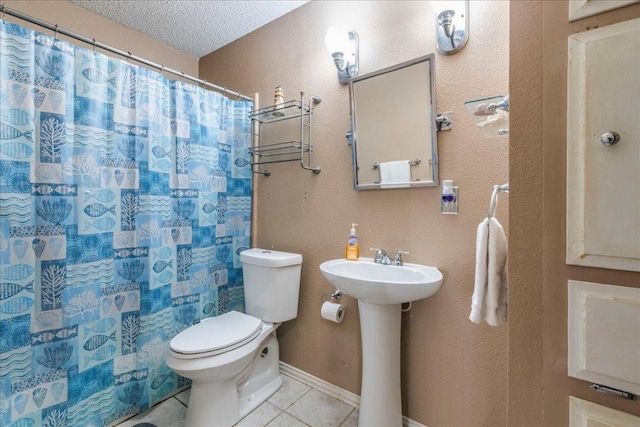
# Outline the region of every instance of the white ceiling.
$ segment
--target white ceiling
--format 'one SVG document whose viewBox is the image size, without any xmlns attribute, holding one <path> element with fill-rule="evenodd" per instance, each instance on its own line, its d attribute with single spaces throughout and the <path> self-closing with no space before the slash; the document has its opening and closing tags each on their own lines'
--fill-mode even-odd
<svg viewBox="0 0 640 427">
<path fill-rule="evenodd" d="M 238 0 L 68 0 L 73 3 L 139 32 L 196 58 L 200 58 L 274 20 L 309 1 L 261 0 L 242 1 Z"/>
</svg>

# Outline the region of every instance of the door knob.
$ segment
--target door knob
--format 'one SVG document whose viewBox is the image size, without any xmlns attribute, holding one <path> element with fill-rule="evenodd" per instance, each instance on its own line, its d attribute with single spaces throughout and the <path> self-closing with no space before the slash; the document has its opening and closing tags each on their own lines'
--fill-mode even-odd
<svg viewBox="0 0 640 427">
<path fill-rule="evenodd" d="M 616 132 L 606 132 L 600 137 L 600 141 L 603 145 L 608 146 L 610 146 L 616 144 L 620 139 L 620 135 Z"/>
</svg>

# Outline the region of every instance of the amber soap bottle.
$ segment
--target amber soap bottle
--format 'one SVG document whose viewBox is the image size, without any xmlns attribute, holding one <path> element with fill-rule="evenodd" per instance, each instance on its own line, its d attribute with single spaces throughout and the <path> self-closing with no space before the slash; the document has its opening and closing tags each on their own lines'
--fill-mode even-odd
<svg viewBox="0 0 640 427">
<path fill-rule="evenodd" d="M 359 247 L 357 239 L 356 231 L 355 227 L 358 225 L 353 222 L 348 239 L 347 245 L 345 247 L 345 259 L 355 261 L 359 260 Z"/>
</svg>

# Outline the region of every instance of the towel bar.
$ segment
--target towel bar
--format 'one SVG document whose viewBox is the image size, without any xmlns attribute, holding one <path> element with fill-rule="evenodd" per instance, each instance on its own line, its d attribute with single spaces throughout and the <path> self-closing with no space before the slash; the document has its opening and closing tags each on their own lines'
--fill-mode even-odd
<svg viewBox="0 0 640 427">
<path fill-rule="evenodd" d="M 409 161 L 409 164 L 412 165 L 418 165 L 421 163 L 421 159 L 419 158 L 417 158 L 414 160 Z M 378 169 L 380 165 L 380 163 L 378 162 L 372 164 L 373 169 Z"/>
</svg>

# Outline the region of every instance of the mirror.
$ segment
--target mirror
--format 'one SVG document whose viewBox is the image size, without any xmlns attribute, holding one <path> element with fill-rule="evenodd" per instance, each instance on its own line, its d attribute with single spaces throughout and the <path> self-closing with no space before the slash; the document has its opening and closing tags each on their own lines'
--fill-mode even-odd
<svg viewBox="0 0 640 427">
<path fill-rule="evenodd" d="M 352 79 L 349 84 L 350 88 L 354 185 L 355 189 L 381 189 L 432 186 L 438 186 L 435 99 L 434 54 L 425 56 Z"/>
</svg>

